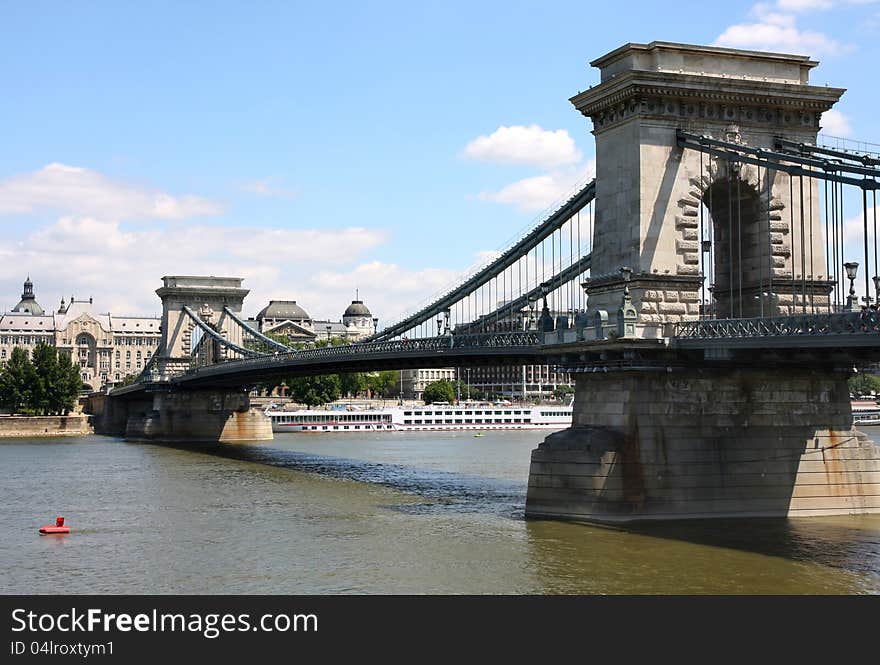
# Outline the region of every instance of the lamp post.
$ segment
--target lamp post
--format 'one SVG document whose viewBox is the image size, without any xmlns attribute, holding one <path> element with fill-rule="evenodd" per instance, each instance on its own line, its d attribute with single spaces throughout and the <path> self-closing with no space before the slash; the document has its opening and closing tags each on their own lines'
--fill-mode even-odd
<svg viewBox="0 0 880 665">
<path fill-rule="evenodd" d="M 855 297 L 854 281 L 855 281 L 859 264 L 856 262 L 848 262 L 844 264 L 847 277 L 850 281 L 850 288 L 846 305 L 846 311 L 854 311 L 854 307 L 856 302 Z"/>
<path fill-rule="evenodd" d="M 437 325 L 437 336 L 439 337 L 441 334 L 442 325 L 443 321 L 441 317 L 439 315 L 436 321 Z"/>
<path fill-rule="evenodd" d="M 332 326 L 328 324 L 329 325 L 326 325 L 327 336 L 328 344 L 330 343 L 331 337 L 331 332 Z"/>
</svg>

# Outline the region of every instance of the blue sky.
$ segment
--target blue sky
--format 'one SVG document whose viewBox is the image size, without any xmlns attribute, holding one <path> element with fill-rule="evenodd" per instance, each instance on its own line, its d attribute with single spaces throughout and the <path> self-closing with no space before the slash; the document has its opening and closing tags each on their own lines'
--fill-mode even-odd
<svg viewBox="0 0 880 665">
<path fill-rule="evenodd" d="M 119 313 L 158 313 L 156 290 L 163 274 L 222 274 L 243 276 L 252 292 L 245 311 L 253 315 L 269 298 L 298 300 L 313 316 L 338 318 L 357 288 L 375 315 L 386 322 L 439 289 L 533 223 L 538 214 L 588 175 L 593 148 L 590 123 L 567 100 L 599 79 L 589 61 L 625 43 L 659 40 L 805 53 L 821 61 L 811 82 L 849 88 L 836 114 L 825 122 L 827 133 L 880 143 L 875 62 L 880 62 L 880 3 L 863 1 L 777 0 L 766 3 L 656 3 L 512 2 L 372 3 L 220 2 L 79 3 L 0 1 L 0 124 L 4 128 L 0 164 L 0 291 L 11 308 L 29 272 L 43 307 L 55 307 L 61 296 L 95 297 L 98 310 Z"/>
</svg>

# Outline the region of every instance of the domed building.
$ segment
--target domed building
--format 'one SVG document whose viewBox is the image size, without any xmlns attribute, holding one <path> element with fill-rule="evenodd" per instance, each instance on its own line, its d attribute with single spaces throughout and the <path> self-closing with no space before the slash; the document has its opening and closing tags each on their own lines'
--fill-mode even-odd
<svg viewBox="0 0 880 665">
<path fill-rule="evenodd" d="M 26 313 L 39 316 L 44 314 L 44 310 L 35 299 L 33 288 L 33 284 L 28 276 L 23 286 L 23 291 L 20 302 L 11 310 L 15 313 Z"/>
<path fill-rule="evenodd" d="M 353 341 L 374 334 L 378 320 L 373 318 L 372 314 L 367 306 L 361 300 L 355 299 L 346 309 L 343 315 L 342 322 L 346 329 L 346 338 Z"/>
<path fill-rule="evenodd" d="M 33 284 L 28 276 L 20 301 L 10 312 L 0 313 L 0 363 L 7 361 L 17 346 L 31 353 L 38 344 L 48 344 L 70 357 L 73 363 L 79 367 L 84 389 L 91 390 L 121 382 L 127 375 L 138 375 L 158 348 L 161 338 L 161 317 L 123 316 L 94 312 L 92 298 L 79 300 L 71 296 L 69 302 L 62 298 L 58 310 L 46 312 L 36 301 Z"/>
<path fill-rule="evenodd" d="M 374 319 L 368 307 L 356 297 L 346 309 L 341 321 L 315 320 L 294 300 L 272 300 L 248 323 L 264 334 L 270 333 L 283 337 L 288 343 L 311 342 L 321 339 L 339 338 L 352 343 L 375 333 L 378 319 Z"/>
</svg>

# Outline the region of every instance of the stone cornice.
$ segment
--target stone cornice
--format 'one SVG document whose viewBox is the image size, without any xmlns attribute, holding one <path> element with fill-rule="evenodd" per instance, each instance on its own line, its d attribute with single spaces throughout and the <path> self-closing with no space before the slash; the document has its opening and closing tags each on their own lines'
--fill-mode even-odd
<svg viewBox="0 0 880 665">
<path fill-rule="evenodd" d="M 745 105 L 755 105 L 796 110 L 809 109 L 822 112 L 830 108 L 846 90 L 841 88 L 758 81 L 754 80 L 647 71 L 634 71 L 617 76 L 569 99 L 583 115 L 590 117 L 634 97 L 638 98 L 657 97 Z"/>
<path fill-rule="evenodd" d="M 629 289 L 636 289 L 691 288 L 702 283 L 702 278 L 698 275 L 686 275 L 647 273 L 635 273 L 628 282 Z M 626 282 L 618 272 L 587 279 L 581 283 L 588 295 L 621 290 Z"/>
</svg>

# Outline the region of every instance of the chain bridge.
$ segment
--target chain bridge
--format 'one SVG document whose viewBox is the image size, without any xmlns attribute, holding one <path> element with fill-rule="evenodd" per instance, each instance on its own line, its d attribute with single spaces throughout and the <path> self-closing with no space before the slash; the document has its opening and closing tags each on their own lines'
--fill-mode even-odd
<svg viewBox="0 0 880 665">
<path fill-rule="evenodd" d="M 526 513 L 530 516 L 609 521 L 746 516 L 758 517 L 880 512 L 880 451 L 852 426 L 847 379 L 857 369 L 880 360 L 880 335 L 877 212 L 880 155 L 819 142 L 820 118 L 846 91 L 808 83 L 810 70 L 819 64 L 805 56 L 656 42 L 625 45 L 592 62 L 602 81 L 570 99 L 576 109 L 591 120 L 596 143 L 596 174 L 493 260 L 363 342 L 297 350 L 259 333 L 240 316 L 247 291 L 239 278 L 166 276 L 157 293 L 163 302 L 162 345 L 134 384 L 111 391 L 98 408 L 102 427 L 133 439 L 230 441 L 272 438 L 266 417 L 248 408 L 248 391 L 262 381 L 279 377 L 404 368 L 549 363 L 576 376 L 574 426 L 548 437 L 532 454 Z"/>
</svg>

